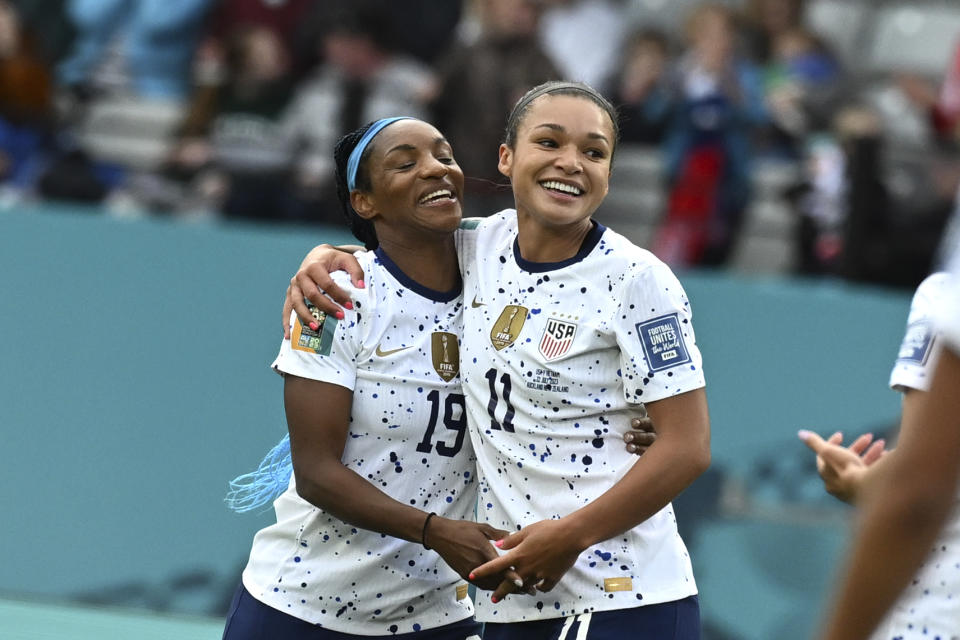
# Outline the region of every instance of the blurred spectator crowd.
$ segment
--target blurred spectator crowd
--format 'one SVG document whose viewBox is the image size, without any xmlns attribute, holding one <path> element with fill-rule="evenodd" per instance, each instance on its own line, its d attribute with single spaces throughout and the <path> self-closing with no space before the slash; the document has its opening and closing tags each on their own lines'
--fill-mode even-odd
<svg viewBox="0 0 960 640">
<path fill-rule="evenodd" d="M 911 288 L 932 268 L 939 238 L 952 224 L 960 179 L 960 5 L 949 0 L 389 0 L 0 0 L 0 207 L 36 200 L 96 203 L 112 215 L 242 219 L 273 223 L 341 224 L 333 183 L 332 148 L 339 135 L 375 118 L 403 114 L 432 121 L 447 135 L 468 178 L 465 214 L 484 216 L 512 203 L 510 190 L 495 164 L 507 112 L 518 97 L 535 84 L 557 78 L 586 81 L 609 96 L 622 113 L 622 135 L 608 199 L 597 217 L 675 266 L 714 266 L 750 271 L 825 275 Z"/>
</svg>

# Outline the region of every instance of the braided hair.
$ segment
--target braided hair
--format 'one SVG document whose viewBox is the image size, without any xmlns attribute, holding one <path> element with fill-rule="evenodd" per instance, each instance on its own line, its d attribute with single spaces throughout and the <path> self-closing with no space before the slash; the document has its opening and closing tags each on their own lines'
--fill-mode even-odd
<svg viewBox="0 0 960 640">
<path fill-rule="evenodd" d="M 371 122 L 345 135 L 337 142 L 334 150 L 335 168 L 335 179 L 337 195 L 339 201 L 348 226 L 355 237 L 364 244 L 365 248 L 369 250 L 376 249 L 379 245 L 374 226 L 371 221 L 362 217 L 355 211 L 350 203 L 350 191 L 347 184 L 347 167 L 349 156 L 367 131 L 375 123 Z M 362 152 L 356 175 L 356 189 L 363 191 L 370 191 L 372 187 L 371 177 L 368 169 L 369 159 L 373 145 L 371 144 Z"/>
<path fill-rule="evenodd" d="M 505 132 L 504 143 L 511 149 L 515 149 L 518 130 L 531 104 L 538 98 L 544 95 L 565 95 L 588 99 L 604 110 L 610 119 L 614 136 L 612 147 L 614 151 L 620 135 L 619 118 L 616 108 L 601 94 L 597 90 L 585 83 L 581 82 L 559 81 L 555 80 L 543 83 L 531 89 L 519 99 L 511 111 L 508 118 Z"/>
</svg>

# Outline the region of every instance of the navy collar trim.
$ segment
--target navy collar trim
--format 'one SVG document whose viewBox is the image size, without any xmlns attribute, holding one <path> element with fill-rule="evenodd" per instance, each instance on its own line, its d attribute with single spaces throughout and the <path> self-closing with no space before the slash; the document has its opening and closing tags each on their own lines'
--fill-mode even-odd
<svg viewBox="0 0 960 640">
<path fill-rule="evenodd" d="M 376 256 L 388 271 L 406 288 L 425 298 L 438 302 L 450 302 L 462 294 L 462 282 L 458 272 L 458 281 L 456 286 L 452 290 L 444 292 L 434 290 L 420 284 L 405 274 L 392 260 L 383 250 L 382 247 L 377 247 L 374 252 Z"/>
<path fill-rule="evenodd" d="M 605 226 L 596 221 L 591 221 L 593 226 L 584 239 L 576 255 L 560 262 L 534 262 L 524 259 L 520 253 L 518 238 L 514 238 L 513 249 L 514 257 L 517 265 L 527 272 L 538 273 L 551 271 L 566 267 L 581 261 L 596 247 L 606 229 Z"/>
</svg>

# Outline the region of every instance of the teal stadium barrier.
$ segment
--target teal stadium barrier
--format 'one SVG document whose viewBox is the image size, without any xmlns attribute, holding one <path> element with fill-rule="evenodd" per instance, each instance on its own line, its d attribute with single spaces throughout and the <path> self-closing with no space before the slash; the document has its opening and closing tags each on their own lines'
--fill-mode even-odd
<svg viewBox="0 0 960 640">
<path fill-rule="evenodd" d="M 351 238 L 340 229 L 236 227 L 157 220 L 117 221 L 92 212 L 38 207 L 0 211 L 0 461 L 3 467 L 0 592 L 38 604 L 66 602 L 118 606 L 189 615 L 221 616 L 238 578 L 254 532 L 272 519 L 270 513 L 237 516 L 222 503 L 228 479 L 253 467 L 284 432 L 280 378 L 268 369 L 281 338 L 279 310 L 288 277 L 306 250 L 318 241 L 343 242 Z M 713 469 L 677 501 L 679 516 L 695 562 L 708 639 L 805 639 L 814 625 L 845 542 L 848 510 L 821 494 L 809 456 L 794 435 L 799 427 L 854 432 L 890 426 L 899 414 L 899 398 L 885 386 L 907 316 L 909 294 L 836 283 L 680 273 L 693 304 L 698 337 L 705 359 L 713 428 Z M 0 616 L 0 637 L 13 637 L 11 628 L 22 616 Z"/>
</svg>

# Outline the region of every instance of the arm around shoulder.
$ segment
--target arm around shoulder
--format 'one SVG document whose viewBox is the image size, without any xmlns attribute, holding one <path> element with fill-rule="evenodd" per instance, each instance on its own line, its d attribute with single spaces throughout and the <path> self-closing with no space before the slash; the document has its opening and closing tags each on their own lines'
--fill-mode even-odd
<svg viewBox="0 0 960 640">
<path fill-rule="evenodd" d="M 330 273 L 342 269 L 350 274 L 352 283 L 358 288 L 364 288 L 364 273 L 353 253 L 364 248 L 352 245 L 337 247 L 324 243 L 313 248 L 302 261 L 299 269 L 290 280 L 282 311 L 282 319 L 285 339 L 290 337 L 290 317 L 293 310 L 306 325 L 313 321 L 312 313 L 306 303 L 307 300 L 322 311 L 340 318 L 343 313 L 342 307 L 351 310 L 352 304 L 349 294 L 332 280 Z"/>
</svg>

